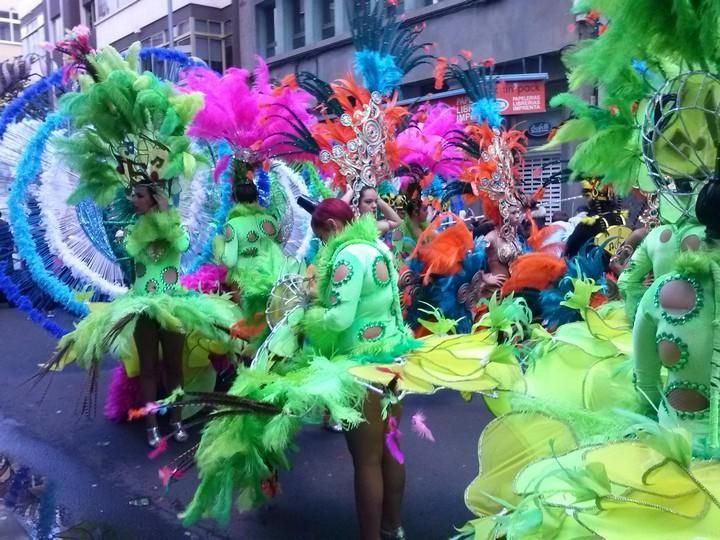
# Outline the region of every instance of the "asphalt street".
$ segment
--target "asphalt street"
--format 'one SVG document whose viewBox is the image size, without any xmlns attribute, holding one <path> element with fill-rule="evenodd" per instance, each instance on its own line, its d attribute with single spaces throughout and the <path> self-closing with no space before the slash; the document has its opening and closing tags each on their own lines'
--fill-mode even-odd
<svg viewBox="0 0 720 540">
<path fill-rule="evenodd" d="M 121 540 L 198 539 L 356 539 L 351 464 L 343 436 L 314 427 L 305 428 L 298 439 L 299 450 L 293 455 L 293 470 L 281 472 L 282 493 L 265 507 L 241 514 L 236 512 L 228 529 L 206 520 L 187 530 L 181 526 L 176 516 L 192 495 L 196 479 L 192 474 L 181 479 L 166 493 L 158 481 L 157 469 L 192 443 L 170 445 L 170 450 L 156 460 L 148 459 L 143 424 L 113 424 L 102 418 L 102 406 L 112 363 L 108 361 L 103 367 L 96 417 L 91 420 L 78 415 L 86 374 L 73 365 L 33 386 L 28 380 L 51 355 L 55 344 L 51 337 L 16 310 L 0 305 L 0 451 L 47 477 L 55 489 L 55 499 L 62 508 L 65 522 L 91 521 L 109 527 Z M 463 504 L 464 487 L 478 474 L 477 443 L 480 432 L 491 417 L 480 399 L 464 402 L 456 393 L 441 392 L 431 396 L 406 397 L 404 417 L 400 427 L 407 466 L 407 486 L 404 507 L 404 524 L 409 539 L 447 539 L 472 516 Z M 411 432 L 409 418 L 418 408 L 423 411 L 437 442 L 423 441 Z M 59 312 L 57 321 L 70 328 L 72 318 Z"/>
</svg>

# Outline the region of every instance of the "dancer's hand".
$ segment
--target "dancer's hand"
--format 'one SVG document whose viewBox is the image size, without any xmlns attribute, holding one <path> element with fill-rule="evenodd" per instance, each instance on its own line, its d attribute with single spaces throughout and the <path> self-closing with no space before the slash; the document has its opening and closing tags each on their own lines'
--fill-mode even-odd
<svg viewBox="0 0 720 540">
<path fill-rule="evenodd" d="M 153 196 L 159 210 L 164 211 L 168 210 L 169 208 L 169 203 L 167 198 L 162 195 L 158 193 L 154 193 Z"/>
<path fill-rule="evenodd" d="M 500 288 L 506 282 L 507 276 L 500 274 L 483 274 L 483 280 L 488 286 Z"/>
</svg>

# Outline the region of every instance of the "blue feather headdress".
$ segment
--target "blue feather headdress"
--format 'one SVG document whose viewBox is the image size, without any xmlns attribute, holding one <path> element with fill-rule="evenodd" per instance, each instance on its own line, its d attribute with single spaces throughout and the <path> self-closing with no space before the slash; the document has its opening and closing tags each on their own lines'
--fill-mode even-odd
<svg viewBox="0 0 720 540">
<path fill-rule="evenodd" d="M 355 47 L 354 69 L 362 77 L 364 86 L 369 90 L 389 95 L 398 87 L 404 75 L 419 65 L 430 62 L 433 57 L 423 51 L 431 44 L 415 42 L 422 30 L 420 27 L 413 28 L 398 19 L 394 6 L 381 0 L 376 0 L 374 4 L 367 0 L 358 0 L 347 3 L 350 16 L 353 42 Z"/>
<path fill-rule="evenodd" d="M 499 128 L 504 120 L 500 114 L 500 108 L 496 96 L 496 86 L 498 78 L 494 73 L 494 61 L 489 59 L 480 64 L 475 64 L 470 61 L 469 56 L 464 56 L 468 67 L 464 69 L 455 63 L 448 63 L 445 68 L 444 77 L 445 82 L 455 81 L 463 87 L 471 102 L 471 120 L 477 123 L 487 122 L 490 127 Z"/>
</svg>

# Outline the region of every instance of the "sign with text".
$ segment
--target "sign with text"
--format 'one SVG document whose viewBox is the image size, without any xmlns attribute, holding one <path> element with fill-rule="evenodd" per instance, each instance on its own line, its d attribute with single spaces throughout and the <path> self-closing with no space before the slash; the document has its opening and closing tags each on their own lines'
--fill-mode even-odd
<svg viewBox="0 0 720 540">
<path fill-rule="evenodd" d="M 500 107 L 500 114 L 505 115 L 512 115 L 532 113 L 542 113 L 546 111 L 545 80 L 505 81 L 497 82 L 496 91 L 496 97 Z M 471 110 L 470 100 L 466 94 L 447 96 L 433 101 L 441 101 L 457 108 L 459 121 L 463 121 L 469 118 Z"/>
</svg>

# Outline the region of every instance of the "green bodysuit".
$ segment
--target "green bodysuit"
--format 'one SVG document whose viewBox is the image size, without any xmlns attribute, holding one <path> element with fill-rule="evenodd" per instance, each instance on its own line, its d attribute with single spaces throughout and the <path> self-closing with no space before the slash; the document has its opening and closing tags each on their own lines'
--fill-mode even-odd
<svg viewBox="0 0 720 540">
<path fill-rule="evenodd" d="M 125 246 L 128 254 L 134 261 L 135 277 L 131 291 L 138 294 L 153 294 L 175 290 L 179 284 L 181 254 L 189 248 L 189 235 L 182 225 L 179 213 L 173 209 L 163 212 L 155 211 L 139 216 L 135 224 L 127 228 Z"/>
<path fill-rule="evenodd" d="M 719 347 L 715 342 L 720 340 L 716 327 L 719 309 L 716 303 L 716 284 L 720 275 L 717 252 L 689 252 L 681 255 L 675 265 L 675 270 L 656 280 L 644 295 L 639 306 L 633 333 L 633 352 L 637 387 L 659 408 L 659 421 L 672 427 L 676 424 L 674 418 L 694 435 L 694 454 L 701 457 L 715 456 L 718 449 L 713 433 L 717 436 L 717 408 L 713 406 L 712 382 L 718 375 L 713 373 L 713 365 L 717 365 L 715 372 L 720 373 Z M 662 389 L 661 370 L 663 366 L 669 371 L 666 385 Z"/>
<path fill-rule="evenodd" d="M 359 219 L 330 240 L 318 255 L 318 300 L 316 306 L 308 311 L 305 322 L 306 334 L 310 343 L 323 354 L 348 354 L 360 361 L 382 362 L 390 360 L 405 351 L 411 340 L 407 332 L 402 319 L 397 282 L 398 278 L 391 251 L 377 238 L 377 227 L 372 216 Z"/>
<path fill-rule="evenodd" d="M 701 246 L 705 228 L 694 221 L 689 221 L 681 224 L 659 226 L 652 230 L 638 247 L 634 253 L 627 267 L 621 274 L 618 280 L 618 286 L 624 298 L 628 320 L 632 321 L 635 315 L 639 303 L 643 295 L 648 288 L 644 283 L 647 277 L 651 275 L 658 278 L 671 271 L 679 255 L 686 250 L 698 250 Z"/>
<path fill-rule="evenodd" d="M 247 317 L 265 309 L 267 298 L 282 269 L 285 259 L 279 244 L 279 229 L 278 222 L 272 214 L 256 204 L 237 204 L 231 211 L 225 225 L 222 237 L 218 237 L 215 246 L 215 259 L 228 269 L 226 282 L 241 291 L 241 307 Z"/>
</svg>

